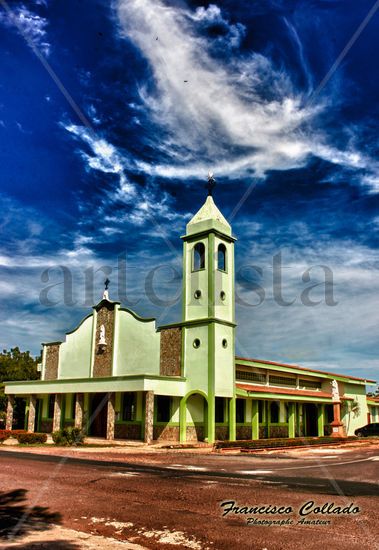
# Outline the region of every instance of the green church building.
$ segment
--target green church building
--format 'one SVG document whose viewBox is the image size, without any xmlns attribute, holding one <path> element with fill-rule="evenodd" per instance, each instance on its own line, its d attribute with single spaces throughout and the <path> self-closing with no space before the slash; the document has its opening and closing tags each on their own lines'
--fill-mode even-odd
<svg viewBox="0 0 379 550">
<path fill-rule="evenodd" d="M 303 368 L 298 366 L 235 356 L 235 309 L 234 238 L 231 227 L 214 203 L 211 192 L 202 207 L 187 225 L 183 241 L 183 268 L 182 321 L 157 328 L 154 319 L 141 317 L 110 298 L 106 288 L 102 299 L 73 331 L 66 333 L 64 341 L 44 343 L 40 380 L 5 382 L 5 392 L 8 396 L 7 429 L 11 429 L 15 398 L 24 398 L 26 403 L 26 426 L 29 431 L 51 432 L 65 426 L 77 426 L 90 436 L 109 439 L 135 439 L 151 443 L 154 439 L 184 442 L 266 438 L 335 435 L 352 435 L 355 429 L 371 421 L 379 422 L 379 399 L 366 399 L 366 385 L 374 385 L 376 381 Z"/>
</svg>

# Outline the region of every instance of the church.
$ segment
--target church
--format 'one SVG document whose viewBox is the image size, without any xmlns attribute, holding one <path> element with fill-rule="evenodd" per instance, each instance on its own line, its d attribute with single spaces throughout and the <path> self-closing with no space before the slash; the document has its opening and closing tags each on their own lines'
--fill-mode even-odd
<svg viewBox="0 0 379 550">
<path fill-rule="evenodd" d="M 304 368 L 300 366 L 236 356 L 235 347 L 236 320 L 235 313 L 234 237 L 230 225 L 215 204 L 212 194 L 214 180 L 210 177 L 209 193 L 204 204 L 187 225 L 183 241 L 183 273 L 182 318 L 179 322 L 157 327 L 154 318 L 144 318 L 110 298 L 107 285 L 101 300 L 73 331 L 67 332 L 63 341 L 43 343 L 41 380 L 5 382 L 5 392 L 8 396 L 6 427 L 11 430 L 15 398 L 24 398 L 26 403 L 25 426 L 28 431 L 52 432 L 67 426 L 77 426 L 89 436 L 116 439 L 140 440 L 149 444 L 156 440 L 163 440 L 180 442 L 252 439 L 286 437 L 292 438 L 330 435 L 340 437 L 354 434 L 354 430 L 370 422 L 379 422 L 379 398 L 366 398 L 366 386 L 375 385 L 376 381 Z"/>
</svg>

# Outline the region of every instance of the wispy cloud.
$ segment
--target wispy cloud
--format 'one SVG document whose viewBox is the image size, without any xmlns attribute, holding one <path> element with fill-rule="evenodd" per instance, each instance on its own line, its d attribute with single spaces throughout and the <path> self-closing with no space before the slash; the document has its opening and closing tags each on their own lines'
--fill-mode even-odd
<svg viewBox="0 0 379 550">
<path fill-rule="evenodd" d="M 32 45 L 38 48 L 41 52 L 47 56 L 51 53 L 51 45 L 47 39 L 47 29 L 48 23 L 47 19 L 35 13 L 23 4 L 20 4 L 14 7 L 12 6 L 9 10 L 0 12 L 0 24 L 10 28 L 18 29 L 27 41 Z M 36 3 L 46 7 L 47 3 L 41 1 Z"/>
<path fill-rule="evenodd" d="M 219 174 L 254 174 L 261 177 L 269 170 L 283 170 L 303 166 L 311 154 L 323 158 L 333 163 L 355 166 L 360 165 L 359 154 L 353 151 L 340 151 L 328 143 L 326 136 L 312 124 L 327 105 L 319 101 L 317 105 L 307 104 L 304 93 L 296 91 L 286 71 L 275 67 L 269 58 L 257 53 L 236 56 L 224 55 L 222 59 L 211 55 L 212 48 L 220 36 L 212 37 L 204 35 L 204 24 L 221 26 L 221 39 L 228 39 L 237 48 L 243 36 L 243 27 L 229 24 L 217 5 L 197 9 L 195 13 L 183 8 L 169 6 L 158 0 L 118 0 L 117 5 L 121 35 L 132 40 L 149 62 L 153 75 L 153 82 L 140 88 L 140 97 L 156 124 L 163 128 L 161 143 L 165 144 L 167 153 L 173 152 L 169 163 L 149 165 L 145 163 L 140 166 L 151 173 L 169 177 L 185 177 L 202 174 L 210 164 L 216 163 Z M 299 38 L 293 26 L 288 25 L 291 33 L 299 44 Z M 304 53 L 299 46 L 299 54 L 305 67 Z M 238 40 L 230 37 L 238 35 Z"/>
</svg>

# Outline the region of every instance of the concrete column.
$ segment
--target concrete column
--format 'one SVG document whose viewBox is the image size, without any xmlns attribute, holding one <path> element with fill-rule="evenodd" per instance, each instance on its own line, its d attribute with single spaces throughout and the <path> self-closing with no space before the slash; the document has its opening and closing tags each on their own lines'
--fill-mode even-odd
<svg viewBox="0 0 379 550">
<path fill-rule="evenodd" d="M 318 404 L 318 437 L 323 437 L 324 435 L 324 405 L 322 404 Z"/>
<path fill-rule="evenodd" d="M 61 416 L 62 394 L 57 394 L 55 395 L 54 408 L 54 412 L 53 423 L 52 432 L 60 430 L 61 426 Z"/>
<path fill-rule="evenodd" d="M 259 404 L 258 400 L 253 400 L 252 403 L 252 415 L 251 419 L 252 425 L 252 439 L 254 440 L 258 440 L 259 438 Z"/>
<path fill-rule="evenodd" d="M 75 428 L 77 428 L 82 429 L 83 425 L 83 407 L 84 397 L 83 393 L 78 393 L 77 395 L 76 393 L 75 412 Z"/>
<path fill-rule="evenodd" d="M 291 402 L 287 404 L 289 408 L 288 427 L 288 437 L 291 438 L 295 438 L 296 434 L 295 429 L 295 403 Z"/>
<path fill-rule="evenodd" d="M 5 429 L 8 430 L 12 430 L 13 422 L 14 403 L 15 397 L 10 395 L 8 397 L 7 409 L 6 416 L 6 422 Z"/>
<path fill-rule="evenodd" d="M 28 420 L 27 431 L 30 432 L 34 432 L 35 430 L 36 409 L 36 404 L 37 400 L 35 395 L 30 395 L 29 400 L 29 405 Z"/>
<path fill-rule="evenodd" d="M 236 439 L 236 399 L 237 398 L 233 397 L 229 399 L 229 440 L 231 441 L 235 441 Z"/>
<path fill-rule="evenodd" d="M 179 410 L 179 423 L 180 439 L 180 443 L 185 443 L 186 441 L 186 433 L 187 425 L 186 416 L 187 408 L 186 401 L 184 397 L 182 397 L 180 401 Z M 204 421 L 205 419 L 205 409 L 203 412 L 204 416 Z"/>
<path fill-rule="evenodd" d="M 214 443 L 215 441 L 215 397 L 213 396 L 209 396 L 208 401 L 207 427 L 207 442 L 210 443 Z"/>
<path fill-rule="evenodd" d="M 146 444 L 151 444 L 153 440 L 153 433 L 154 411 L 154 391 L 147 391 L 145 395 L 145 419 L 144 440 Z"/>
<path fill-rule="evenodd" d="M 115 424 L 115 394 L 113 391 L 112 393 L 108 393 L 107 404 L 107 424 L 106 439 L 109 440 L 113 440 L 114 438 Z"/>
</svg>

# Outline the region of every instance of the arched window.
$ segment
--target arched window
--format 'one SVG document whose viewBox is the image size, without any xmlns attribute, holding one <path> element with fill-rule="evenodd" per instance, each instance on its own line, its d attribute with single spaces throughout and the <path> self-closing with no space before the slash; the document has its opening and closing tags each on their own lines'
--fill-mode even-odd
<svg viewBox="0 0 379 550">
<path fill-rule="evenodd" d="M 218 247 L 218 269 L 224 271 L 226 271 L 226 248 L 224 244 L 222 242 Z"/>
<path fill-rule="evenodd" d="M 194 246 L 193 261 L 193 269 L 194 271 L 198 270 L 206 268 L 205 267 L 205 246 L 201 241 Z"/>
<path fill-rule="evenodd" d="M 273 401 L 270 405 L 270 419 L 271 423 L 278 423 L 279 421 L 279 405 L 277 402 Z"/>
</svg>

